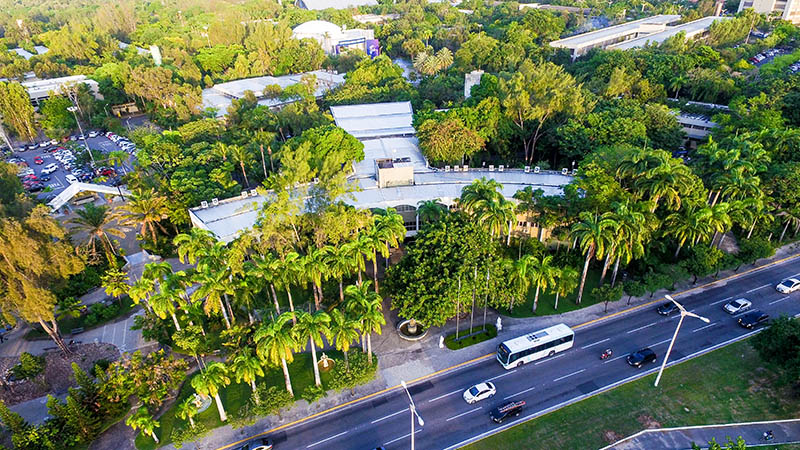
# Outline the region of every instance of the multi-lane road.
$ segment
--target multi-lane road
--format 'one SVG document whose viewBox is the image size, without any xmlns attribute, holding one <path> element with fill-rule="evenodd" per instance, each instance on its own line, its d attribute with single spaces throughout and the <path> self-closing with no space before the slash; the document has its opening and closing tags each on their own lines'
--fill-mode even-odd
<svg viewBox="0 0 800 450">
<path fill-rule="evenodd" d="M 491 355 L 411 385 L 410 390 L 418 410 L 424 421 L 424 427 L 416 427 L 416 449 L 443 449 L 456 448 L 531 418 L 657 370 L 677 324 L 679 316 L 664 317 L 657 314 L 654 305 L 575 328 L 575 344 L 572 349 L 512 370 L 504 370 Z M 700 355 L 755 332 L 737 325 L 737 315 L 732 316 L 722 310 L 723 303 L 741 297 L 751 299 L 754 309 L 761 309 L 774 317 L 784 314 L 796 316 L 800 313 L 800 292 L 786 295 L 776 292 L 774 287 L 782 279 L 800 274 L 800 256 L 746 274 L 717 284 L 698 293 L 676 297 L 687 309 L 710 319 L 708 324 L 692 318 L 685 319 L 669 362 Z M 407 396 L 401 388 L 393 390 L 270 433 L 277 449 L 372 449 L 383 445 L 387 450 L 409 448 L 411 420 Z M 521 416 L 498 425 L 490 420 L 488 414 L 493 407 L 511 400 L 523 400 L 527 405 Z M 472 405 L 466 404 L 462 398 L 463 391 L 476 383 L 489 380 L 496 384 L 498 392 L 495 397 Z M 629 366 L 624 359 L 628 353 L 648 346 L 658 354 L 658 362 L 638 370 Z M 599 356 L 603 349 L 611 347 L 614 351 L 614 357 L 601 362 Z M 661 381 L 661 385 L 673 382 L 668 368 Z"/>
</svg>

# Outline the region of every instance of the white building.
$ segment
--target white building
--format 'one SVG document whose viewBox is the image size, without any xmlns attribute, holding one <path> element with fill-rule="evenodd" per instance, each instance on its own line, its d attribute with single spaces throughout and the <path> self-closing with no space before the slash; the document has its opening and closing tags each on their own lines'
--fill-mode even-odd
<svg viewBox="0 0 800 450">
<path fill-rule="evenodd" d="M 47 47 L 38 45 L 33 47 L 36 52 L 36 55 L 22 48 L 17 48 L 9 49 L 10 52 L 13 52 L 27 60 L 30 60 L 33 56 L 42 55 L 48 52 L 49 50 Z"/>
<path fill-rule="evenodd" d="M 677 122 L 680 124 L 688 139 L 685 145 L 688 148 L 696 148 L 698 144 L 705 142 L 707 138 L 711 133 L 714 128 L 718 127 L 718 124 L 712 121 L 708 116 L 700 114 L 693 114 L 684 112 L 676 113 Z"/>
<path fill-rule="evenodd" d="M 317 83 L 315 95 L 318 99 L 326 92 L 345 82 L 343 77 L 345 76 L 321 70 L 306 73 L 289 75 L 275 77 L 267 76 L 243 79 L 218 84 L 210 88 L 204 89 L 202 93 L 203 107 L 215 109 L 217 118 L 225 117 L 228 108 L 234 99 L 240 99 L 244 97 L 246 91 L 252 91 L 258 100 L 258 104 L 274 108 L 279 108 L 289 103 L 295 102 L 297 99 L 266 98 L 263 93 L 265 86 L 277 85 L 284 89 L 289 86 L 300 83 L 304 75 L 312 75 L 316 77 Z"/>
<path fill-rule="evenodd" d="M 374 6 L 378 4 L 376 0 L 297 0 L 296 5 L 301 8 L 309 10 L 340 9 L 345 9 L 354 8 L 360 6 Z"/>
<path fill-rule="evenodd" d="M 293 37 L 296 39 L 312 39 L 316 40 L 327 54 L 337 54 L 344 49 L 353 48 L 357 48 L 368 54 L 368 41 L 374 41 L 374 31 L 370 29 L 347 29 L 327 21 L 313 20 L 299 25 L 293 29 Z"/>
<path fill-rule="evenodd" d="M 502 194 L 509 199 L 519 190 L 529 186 L 543 189 L 546 195 L 559 195 L 572 178 L 562 172 L 540 173 L 530 169 L 507 169 L 502 166 L 485 169 L 451 168 L 438 169 L 430 167 L 421 152 L 411 124 L 413 113 L 409 102 L 338 106 L 330 108 L 336 124 L 360 140 L 364 145 L 365 160 L 354 162 L 350 180 L 358 185 L 359 190 L 350 194 L 342 200 L 358 208 L 395 208 L 403 217 L 409 235 L 415 234 L 419 228 L 419 220 L 416 211 L 420 201 L 438 199 L 443 205 L 452 206 L 460 196 L 462 189 L 476 179 L 483 177 L 495 179 L 503 185 Z M 256 223 L 261 206 L 267 199 L 254 190 L 227 200 L 210 199 L 201 206 L 188 210 L 193 226 L 209 230 L 222 241 L 229 242 Z M 535 235 L 539 229 L 529 223 L 518 223 L 518 229 Z"/>
<path fill-rule="evenodd" d="M 783 20 L 789 21 L 796 25 L 800 23 L 800 0 L 740 0 L 739 6 L 737 12 L 741 11 L 744 9 L 751 8 L 756 12 L 760 14 L 770 14 L 775 13 Z"/>
<path fill-rule="evenodd" d="M 33 104 L 38 106 L 41 102 L 49 97 L 51 92 L 60 93 L 62 87 L 80 83 L 88 86 L 90 91 L 98 100 L 103 98 L 99 91 L 99 86 L 97 82 L 88 78 L 84 75 L 71 76 L 42 80 L 30 81 L 22 82 L 21 85 L 26 88 Z"/>
<path fill-rule="evenodd" d="M 702 39 L 707 34 L 710 27 L 714 22 L 728 20 L 732 17 L 714 16 L 709 16 L 691 22 L 669 27 L 663 31 L 657 33 L 651 34 L 610 46 L 607 48 L 618 49 L 628 49 L 642 47 L 649 44 L 654 45 L 660 44 L 679 33 L 684 33 L 686 39 Z"/>
<path fill-rule="evenodd" d="M 660 32 L 666 30 L 669 24 L 676 23 L 681 19 L 681 15 L 657 15 L 652 17 L 636 20 L 608 27 L 550 42 L 550 46 L 557 48 L 565 48 L 570 50 L 574 59 L 583 55 L 593 48 L 607 48 L 615 44 Z"/>
</svg>

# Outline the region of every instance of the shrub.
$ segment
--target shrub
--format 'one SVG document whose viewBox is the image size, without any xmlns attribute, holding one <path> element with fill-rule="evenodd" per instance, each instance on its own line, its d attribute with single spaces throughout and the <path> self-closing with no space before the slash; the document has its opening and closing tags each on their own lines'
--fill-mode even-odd
<svg viewBox="0 0 800 450">
<path fill-rule="evenodd" d="M 326 391 L 323 386 L 319 386 L 313 385 L 314 386 L 309 386 L 302 392 L 301 397 L 305 400 L 310 404 L 315 402 L 320 399 L 326 396 Z"/>
<path fill-rule="evenodd" d="M 94 364 L 90 372 L 93 377 L 97 378 L 101 373 L 105 373 L 106 369 L 110 366 L 110 361 L 103 359 L 98 359 Z"/>
<path fill-rule="evenodd" d="M 374 379 L 377 369 L 377 360 L 374 360 L 371 366 L 368 361 L 367 355 L 359 352 L 352 352 L 349 356 L 349 371 L 344 362 L 337 362 L 333 370 L 329 387 L 338 391 L 348 388 L 352 389 L 359 385 L 364 384 Z"/>
<path fill-rule="evenodd" d="M 233 417 L 229 417 L 228 424 L 234 429 L 242 428 L 244 427 L 253 425 L 256 422 L 257 418 L 252 411 L 252 407 L 250 404 L 246 404 L 241 407 Z"/>
<path fill-rule="evenodd" d="M 751 264 L 755 263 L 759 259 L 771 257 L 775 254 L 775 248 L 764 237 L 753 237 L 752 238 L 743 240 L 739 242 L 739 252 L 738 256 L 741 262 Z"/>
<path fill-rule="evenodd" d="M 186 426 L 173 428 L 171 435 L 172 444 L 176 448 L 182 448 L 183 443 L 196 441 L 208 434 L 209 430 L 201 423 L 196 423 L 195 427 Z"/>
<path fill-rule="evenodd" d="M 23 352 L 20 356 L 20 363 L 12 368 L 12 373 L 19 379 L 32 379 L 44 371 L 45 365 L 45 358 L 42 356 L 34 356 L 27 352 Z"/>
<path fill-rule="evenodd" d="M 647 292 L 646 288 L 642 282 L 635 280 L 629 280 L 624 283 L 624 289 L 625 293 L 629 295 L 628 303 L 630 303 L 631 297 L 638 297 L 642 296 Z"/>
<path fill-rule="evenodd" d="M 260 400 L 260 404 L 255 404 L 254 397 L 251 397 L 251 410 L 254 416 L 265 416 L 275 414 L 279 415 L 281 409 L 292 404 L 294 400 L 293 396 L 288 391 L 272 386 L 267 387 L 264 383 L 257 386 Z"/>
</svg>

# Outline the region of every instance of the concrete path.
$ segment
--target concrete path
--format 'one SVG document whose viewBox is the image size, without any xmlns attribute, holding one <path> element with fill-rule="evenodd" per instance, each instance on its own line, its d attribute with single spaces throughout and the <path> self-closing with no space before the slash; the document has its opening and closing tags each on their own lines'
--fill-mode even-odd
<svg viewBox="0 0 800 450">
<path fill-rule="evenodd" d="M 19 414 L 29 423 L 38 425 L 43 423 L 46 419 L 50 418 L 46 404 L 49 396 L 43 396 L 31 400 L 14 405 L 9 407 L 10 410 Z M 67 393 L 53 395 L 62 401 L 66 401 Z"/>
<path fill-rule="evenodd" d="M 701 448 L 707 448 L 707 443 L 714 439 L 720 444 L 724 446 L 729 437 L 735 441 L 738 437 L 742 437 L 749 447 L 759 445 L 772 445 L 800 443 L 800 419 L 791 419 L 767 422 L 756 422 L 656 429 L 647 429 L 604 448 L 601 450 L 628 450 L 649 449 L 678 450 L 691 449 L 693 444 L 697 444 Z M 769 430 L 773 432 L 774 438 L 769 441 L 765 440 L 763 434 Z"/>
</svg>

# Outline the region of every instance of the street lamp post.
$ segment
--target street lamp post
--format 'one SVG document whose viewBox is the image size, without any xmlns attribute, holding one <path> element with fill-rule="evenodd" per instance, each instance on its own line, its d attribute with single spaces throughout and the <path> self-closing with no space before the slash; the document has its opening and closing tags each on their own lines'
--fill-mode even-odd
<svg viewBox="0 0 800 450">
<path fill-rule="evenodd" d="M 92 152 L 87 143 L 86 138 L 79 120 L 76 113 L 78 109 L 76 106 L 71 106 L 66 109 L 74 114 L 75 119 L 80 131 L 82 140 L 87 151 L 89 153 L 92 163 L 93 167 L 95 163 Z"/>
<path fill-rule="evenodd" d="M 710 323 L 709 319 L 685 310 L 683 306 L 677 302 L 669 295 L 665 295 L 665 298 L 673 302 L 679 309 L 681 316 L 672 339 L 664 358 L 658 374 L 654 384 L 657 387 L 663 372 L 674 344 L 683 321 L 686 316 L 694 317 L 701 320 L 706 323 Z"/>
<path fill-rule="evenodd" d="M 404 380 L 399 381 L 407 394 L 410 402 L 409 406 L 411 414 L 411 450 L 415 450 L 415 417 L 420 425 L 420 427 L 424 426 L 424 421 L 417 411 L 415 405 L 405 382 Z"/>
</svg>

